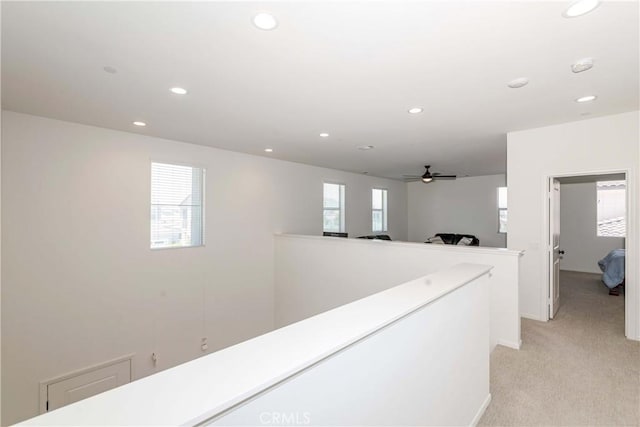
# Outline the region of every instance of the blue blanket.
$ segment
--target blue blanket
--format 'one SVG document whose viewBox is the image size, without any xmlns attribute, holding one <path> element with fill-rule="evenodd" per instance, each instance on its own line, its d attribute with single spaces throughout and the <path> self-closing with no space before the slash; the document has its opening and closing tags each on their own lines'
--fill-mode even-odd
<svg viewBox="0 0 640 427">
<path fill-rule="evenodd" d="M 625 277 L 625 249 L 614 249 L 608 255 L 597 263 L 603 273 L 603 281 L 610 289 L 614 288 L 623 282 Z"/>
</svg>

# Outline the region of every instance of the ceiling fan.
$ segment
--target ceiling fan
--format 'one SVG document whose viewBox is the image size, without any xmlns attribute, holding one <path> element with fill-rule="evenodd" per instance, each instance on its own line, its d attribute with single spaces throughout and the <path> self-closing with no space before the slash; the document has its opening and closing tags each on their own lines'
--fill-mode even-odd
<svg viewBox="0 0 640 427">
<path fill-rule="evenodd" d="M 425 173 L 421 176 L 413 175 L 403 175 L 405 178 L 405 182 L 421 181 L 424 183 L 429 183 L 435 180 L 455 180 L 457 177 L 457 175 L 445 175 L 436 172 L 432 173 L 430 171 L 430 165 L 425 165 L 425 169 L 426 169 Z"/>
</svg>

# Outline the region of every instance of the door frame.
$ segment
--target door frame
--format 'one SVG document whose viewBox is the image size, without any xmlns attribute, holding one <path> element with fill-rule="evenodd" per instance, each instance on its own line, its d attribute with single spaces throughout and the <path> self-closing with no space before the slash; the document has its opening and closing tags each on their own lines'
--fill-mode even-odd
<svg viewBox="0 0 640 427">
<path fill-rule="evenodd" d="M 552 229 L 552 224 L 559 226 L 559 224 L 556 224 L 550 219 L 555 217 L 556 206 L 559 213 L 560 209 L 561 196 L 560 187 L 561 184 L 558 179 L 554 177 L 549 179 L 547 188 L 549 205 L 549 232 L 547 236 L 546 246 L 548 257 L 548 269 L 549 275 L 548 279 L 549 285 L 547 297 L 547 303 L 549 320 L 554 318 L 559 308 L 559 296 L 557 303 L 555 300 L 555 290 L 559 293 L 560 281 L 559 277 L 560 249 L 560 242 L 561 228 L 558 234 L 557 247 L 557 258 L 556 255 L 555 236 Z M 556 181 L 558 186 L 558 196 L 554 202 L 554 194 L 556 187 Z M 556 278 L 556 260 L 557 262 L 558 275 Z M 553 286 L 552 281 L 556 281 L 555 286 Z"/>
<path fill-rule="evenodd" d="M 541 307 L 541 320 L 549 321 L 549 309 L 550 269 L 548 241 L 551 221 L 549 207 L 550 203 L 548 194 L 549 182 L 555 178 L 562 178 L 578 176 L 619 174 L 625 174 L 626 180 L 626 226 L 625 247 L 627 255 L 626 260 L 638 260 L 638 224 L 636 224 L 636 213 L 638 209 L 636 182 L 636 177 L 631 169 L 625 168 L 621 169 L 595 170 L 544 174 L 542 185 L 543 191 L 543 221 L 541 242 L 545 242 L 541 255 L 545 269 L 543 284 L 540 289 Z M 638 274 L 638 262 L 625 262 L 625 335 L 628 339 L 640 340 L 639 322 L 640 318 L 640 308 Z"/>
</svg>

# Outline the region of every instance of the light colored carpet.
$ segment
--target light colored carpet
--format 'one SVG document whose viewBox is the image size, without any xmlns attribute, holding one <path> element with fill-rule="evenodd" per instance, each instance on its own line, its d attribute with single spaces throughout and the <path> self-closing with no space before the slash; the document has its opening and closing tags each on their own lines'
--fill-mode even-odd
<svg viewBox="0 0 640 427">
<path fill-rule="evenodd" d="M 640 343 L 624 338 L 624 295 L 608 296 L 608 289 L 600 282 L 600 275 L 561 271 L 561 303 L 556 319 L 546 322 L 522 319 L 522 347 L 520 351 L 498 346 L 491 355 L 491 385 L 492 401 L 480 422 L 481 426 L 514 426 L 623 425 L 640 426 Z"/>
</svg>

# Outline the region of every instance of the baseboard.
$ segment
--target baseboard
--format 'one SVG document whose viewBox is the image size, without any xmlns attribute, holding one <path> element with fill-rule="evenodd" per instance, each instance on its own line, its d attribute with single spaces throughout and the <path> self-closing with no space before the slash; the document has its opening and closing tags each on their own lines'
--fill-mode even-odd
<svg viewBox="0 0 640 427">
<path fill-rule="evenodd" d="M 510 348 L 518 350 L 520 350 L 522 344 L 522 340 L 520 340 L 516 343 L 517 342 L 502 340 L 498 340 L 497 344 L 500 345 Z"/>
<path fill-rule="evenodd" d="M 539 321 L 548 321 L 543 319 L 539 316 L 526 313 L 520 313 L 520 317 L 523 318 Z"/>
<path fill-rule="evenodd" d="M 569 269 L 565 268 L 562 268 L 559 270 L 564 271 L 572 272 L 583 273 L 596 274 L 601 275 L 603 274 L 602 271 L 596 271 L 595 269 L 591 271 L 579 270 L 574 269 L 570 268 Z"/>
<path fill-rule="evenodd" d="M 490 393 L 489 393 L 476 414 L 472 420 L 469 427 L 473 427 L 477 426 L 477 425 L 484 414 L 490 403 L 492 397 Z"/>
<path fill-rule="evenodd" d="M 636 336 L 626 336 L 627 339 L 634 341 L 640 341 L 640 337 Z"/>
</svg>

